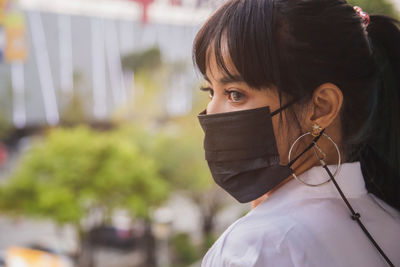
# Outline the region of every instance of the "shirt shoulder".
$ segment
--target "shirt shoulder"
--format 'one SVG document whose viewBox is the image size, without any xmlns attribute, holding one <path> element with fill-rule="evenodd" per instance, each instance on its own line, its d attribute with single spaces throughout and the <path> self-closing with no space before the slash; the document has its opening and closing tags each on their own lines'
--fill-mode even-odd
<svg viewBox="0 0 400 267">
<path fill-rule="evenodd" d="M 327 266 L 327 262 L 332 263 L 328 266 L 337 266 L 337 261 L 328 251 L 318 235 L 323 229 L 314 227 L 311 223 L 304 222 L 303 217 L 313 221 L 322 214 L 309 203 L 298 203 L 267 209 L 262 206 L 237 221 L 228 228 L 220 237 L 208 252 L 203 260 L 202 267 L 211 267 L 216 266 L 220 267 L 235 266 L 257 267 L 276 266 Z M 319 224 L 322 228 L 325 224 Z"/>
<path fill-rule="evenodd" d="M 258 216 L 250 215 L 242 218 L 237 221 L 226 230 L 215 243 L 205 256 L 202 263 L 202 267 L 208 267 L 217 266 L 222 267 L 245 266 L 251 267 L 278 266 L 294 266 L 287 254 L 288 250 L 284 241 L 286 234 L 292 230 L 294 225 L 288 221 L 278 217 L 273 219 L 267 220 Z"/>
</svg>

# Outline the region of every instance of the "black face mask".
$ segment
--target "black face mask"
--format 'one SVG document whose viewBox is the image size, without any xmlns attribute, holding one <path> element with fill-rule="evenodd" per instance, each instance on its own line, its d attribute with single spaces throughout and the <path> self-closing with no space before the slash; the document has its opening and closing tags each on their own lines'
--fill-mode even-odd
<svg viewBox="0 0 400 267">
<path fill-rule="evenodd" d="M 323 134 L 323 129 L 305 149 L 285 166 L 280 165 L 280 159 L 274 134 L 271 118 L 292 103 L 292 102 L 271 113 L 268 107 L 240 111 L 206 115 L 205 111 L 199 114 L 198 118 L 205 133 L 204 146 L 208 164 L 215 182 L 229 193 L 241 203 L 252 201 L 263 195 L 275 187 L 293 173 L 290 166 L 307 151 L 312 148 Z M 354 210 L 338 185 L 324 160 L 320 159 L 321 165 L 327 172 L 342 198 L 350 210 L 352 219 L 356 221 L 369 239 L 390 266 L 394 266 L 390 260 L 372 237 L 360 219 L 361 215 Z"/>
<path fill-rule="evenodd" d="M 273 130 L 272 121 L 272 117 L 288 106 L 288 104 L 275 112 L 271 113 L 268 107 L 216 114 L 206 115 L 206 111 L 201 112 L 198 117 L 201 125 L 205 133 L 204 146 L 206 159 L 215 182 L 241 203 L 253 201 L 268 192 L 293 173 L 289 166 L 280 165 L 280 159 Z"/>
</svg>

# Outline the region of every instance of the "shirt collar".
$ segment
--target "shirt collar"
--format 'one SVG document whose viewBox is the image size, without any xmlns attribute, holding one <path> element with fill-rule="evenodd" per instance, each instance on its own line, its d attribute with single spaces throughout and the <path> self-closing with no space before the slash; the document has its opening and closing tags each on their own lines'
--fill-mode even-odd
<svg viewBox="0 0 400 267">
<path fill-rule="evenodd" d="M 359 162 L 354 162 L 352 163 L 348 163 L 342 164 L 335 178 L 339 186 L 343 192 L 347 197 L 358 197 L 367 193 L 364 180 Z M 314 184 L 329 179 L 327 172 L 322 166 L 316 166 L 307 171 L 299 176 L 300 179 L 309 183 Z M 308 188 L 304 190 L 311 191 L 318 195 L 321 194 L 328 197 L 335 197 L 340 198 L 340 196 L 332 181 L 323 185 L 315 187 L 304 186 Z M 333 174 L 337 167 L 336 165 L 329 165 L 328 167 Z M 307 190 L 308 189 L 313 189 L 311 190 Z M 298 181 L 295 182 L 299 183 Z"/>
<path fill-rule="evenodd" d="M 301 199 L 316 198 L 341 198 L 336 188 L 332 182 L 327 183 L 320 186 L 312 187 L 306 185 L 294 179 L 284 185 L 265 200 L 262 204 L 265 204 L 277 201 L 282 202 Z M 359 162 L 355 162 L 351 163 L 343 163 L 335 179 L 346 197 L 351 198 L 359 197 L 368 193 L 365 186 L 360 164 Z M 297 177 L 307 183 L 316 184 L 328 177 L 326 170 L 321 166 L 315 166 Z M 328 167 L 333 173 L 336 169 L 337 165 L 329 165 Z"/>
</svg>

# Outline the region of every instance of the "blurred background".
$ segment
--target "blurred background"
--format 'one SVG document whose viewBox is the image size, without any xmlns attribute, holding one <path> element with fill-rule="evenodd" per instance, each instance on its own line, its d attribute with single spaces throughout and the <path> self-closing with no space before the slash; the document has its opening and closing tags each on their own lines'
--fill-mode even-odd
<svg viewBox="0 0 400 267">
<path fill-rule="evenodd" d="M 95 266 L 125 267 L 146 266 L 198 266 L 203 255 L 225 228 L 249 210 L 249 206 L 237 203 L 215 186 L 207 168 L 202 147 L 203 134 L 195 117 L 207 104 L 208 96 L 198 90 L 203 80 L 193 67 L 191 55 L 191 46 L 196 33 L 207 18 L 224 0 L 0 0 L 0 266 L 16 267 Z M 351 0 L 352 4 L 358 5 L 371 14 L 385 14 L 399 18 L 400 0 Z"/>
</svg>

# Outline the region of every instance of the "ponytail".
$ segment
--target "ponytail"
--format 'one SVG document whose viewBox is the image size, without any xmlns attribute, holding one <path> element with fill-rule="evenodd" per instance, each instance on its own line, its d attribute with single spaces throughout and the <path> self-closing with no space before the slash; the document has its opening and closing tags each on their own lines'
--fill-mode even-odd
<svg viewBox="0 0 400 267">
<path fill-rule="evenodd" d="M 398 26 L 399 22 L 391 18 L 384 16 L 371 16 L 371 22 L 367 28 L 368 35 L 370 42 L 372 51 L 377 67 L 377 77 L 375 87 L 371 95 L 370 103 L 371 113 L 367 122 L 368 138 L 359 151 L 359 159 L 366 184 L 367 190 L 397 209 L 400 210 L 400 30 Z"/>
</svg>

